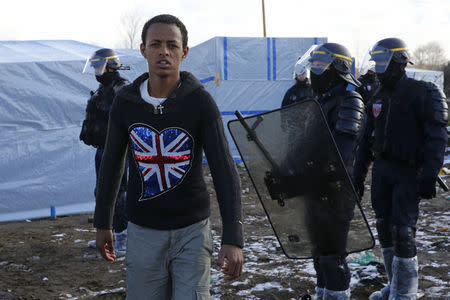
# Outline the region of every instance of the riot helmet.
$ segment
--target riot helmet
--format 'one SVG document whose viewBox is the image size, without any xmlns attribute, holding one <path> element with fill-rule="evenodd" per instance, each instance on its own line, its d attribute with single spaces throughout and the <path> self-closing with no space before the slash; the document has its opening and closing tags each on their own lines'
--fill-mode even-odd
<svg viewBox="0 0 450 300">
<path fill-rule="evenodd" d="M 382 74 L 386 72 L 391 62 L 392 61 L 400 65 L 406 66 L 407 63 L 413 64 L 410 59 L 411 55 L 409 54 L 408 49 L 406 44 L 403 40 L 396 38 L 387 38 L 377 42 L 366 54 L 360 67 L 360 74 L 363 75 L 367 73 L 371 68 L 375 68 L 375 72 L 378 74 Z"/>
<path fill-rule="evenodd" d="M 351 73 L 351 69 L 354 62 L 349 51 L 342 45 L 335 43 L 327 43 L 320 45 L 313 45 L 302 57 L 297 63 L 299 65 L 303 64 L 310 72 L 311 84 L 314 90 L 320 93 L 326 92 L 340 81 L 344 81 L 355 86 L 359 87 L 360 84 Z"/>
<path fill-rule="evenodd" d="M 129 70 L 130 68 L 129 66 L 125 66 L 120 63 L 119 57 L 113 49 L 106 48 L 102 48 L 94 52 L 86 61 L 83 71 L 83 73 L 91 73 L 97 76 L 102 76 L 108 67 L 109 68 L 115 70 Z"/>
</svg>

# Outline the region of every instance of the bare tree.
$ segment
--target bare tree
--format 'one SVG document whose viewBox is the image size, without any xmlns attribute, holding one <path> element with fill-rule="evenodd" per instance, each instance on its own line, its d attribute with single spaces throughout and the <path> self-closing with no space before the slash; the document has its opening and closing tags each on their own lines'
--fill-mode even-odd
<svg viewBox="0 0 450 300">
<path fill-rule="evenodd" d="M 443 47 L 437 42 L 430 42 L 420 46 L 413 52 L 415 67 L 427 69 L 442 69 L 443 66 L 447 61 Z"/>
<path fill-rule="evenodd" d="M 121 27 L 124 37 L 123 44 L 125 48 L 135 49 L 139 47 L 140 38 L 139 36 L 143 21 L 143 17 L 139 15 L 137 11 L 133 12 L 125 13 L 121 18 Z"/>
</svg>

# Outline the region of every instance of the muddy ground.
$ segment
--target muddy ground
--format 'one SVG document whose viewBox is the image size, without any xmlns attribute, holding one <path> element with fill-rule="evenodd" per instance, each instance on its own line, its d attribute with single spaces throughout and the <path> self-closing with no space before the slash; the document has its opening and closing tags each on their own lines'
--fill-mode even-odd
<svg viewBox="0 0 450 300">
<path fill-rule="evenodd" d="M 72 216 L 58 216 L 56 220 L 44 219 L 19 222 L 0 223 L 0 299 L 124 299 L 126 294 L 125 285 L 125 265 L 123 257 L 112 263 L 105 262 L 94 250 L 87 247 L 87 242 L 95 236 L 90 215 L 74 215 Z M 310 261 L 296 261 L 285 258 L 273 234 L 252 185 L 244 169 L 239 168 L 242 181 L 244 212 L 245 216 L 246 258 L 245 272 L 237 282 L 226 282 L 218 272 L 212 271 L 211 294 L 213 299 L 299 299 L 302 295 L 313 292 L 314 287 Z M 450 249 L 448 228 L 450 219 L 448 194 L 440 191 L 437 199 L 421 201 L 422 212 L 418 237 L 418 257 L 421 265 L 419 286 L 424 299 L 450 299 L 449 269 L 448 265 Z M 371 292 L 382 287 L 386 279 L 381 263 L 374 262 L 362 268 L 352 268 L 352 299 L 367 299 Z M 211 219 L 215 236 L 215 257 L 219 246 L 220 220 L 215 197 L 212 201 L 213 215 Z M 371 226 L 374 231 L 373 215 L 369 205 L 370 200 L 366 198 L 362 201 Z M 213 196 L 212 182 L 207 170 L 205 170 L 206 179 Z M 379 258 L 380 251 L 378 245 L 370 252 Z"/>
</svg>

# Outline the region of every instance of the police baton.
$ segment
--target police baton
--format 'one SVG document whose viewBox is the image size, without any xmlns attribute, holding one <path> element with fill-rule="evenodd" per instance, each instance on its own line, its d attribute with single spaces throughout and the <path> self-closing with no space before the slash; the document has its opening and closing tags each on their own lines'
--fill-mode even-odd
<svg viewBox="0 0 450 300">
<path fill-rule="evenodd" d="M 261 116 L 258 117 L 254 124 L 250 127 L 243 116 L 239 110 L 235 110 L 235 114 L 241 124 L 244 128 L 247 133 L 247 140 L 254 142 L 265 158 L 268 161 L 272 168 L 272 170 L 267 172 L 266 173 L 264 180 L 268 188 L 271 195 L 272 199 L 277 200 L 279 205 L 283 207 L 285 205 L 283 193 L 275 192 L 271 194 L 271 186 L 279 183 L 279 181 L 273 177 L 273 173 L 279 173 L 278 171 L 280 168 L 276 162 L 271 155 L 264 146 L 258 137 L 255 131 L 256 128 L 263 120 Z"/>
</svg>

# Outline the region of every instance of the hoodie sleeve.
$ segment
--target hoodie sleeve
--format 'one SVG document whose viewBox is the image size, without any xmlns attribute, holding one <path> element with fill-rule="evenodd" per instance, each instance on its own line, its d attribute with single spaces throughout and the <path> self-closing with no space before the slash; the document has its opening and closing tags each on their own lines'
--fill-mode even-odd
<svg viewBox="0 0 450 300">
<path fill-rule="evenodd" d="M 114 206 L 121 182 L 124 170 L 128 139 L 127 129 L 121 123 L 119 117 L 119 103 L 117 96 L 114 101 L 110 114 L 105 148 L 103 153 L 101 165 L 97 183 L 96 200 L 96 204 L 94 216 L 94 227 L 104 229 L 111 229 L 113 220 Z"/>
<path fill-rule="evenodd" d="M 231 244 L 243 248 L 243 229 L 242 218 L 241 187 L 239 177 L 235 163 L 230 153 L 228 142 L 225 133 L 220 113 L 214 101 L 210 95 L 206 92 L 206 99 L 201 110 L 204 118 L 202 131 L 203 147 L 211 172 L 221 215 L 223 228 L 222 233 L 222 244 Z"/>
</svg>

